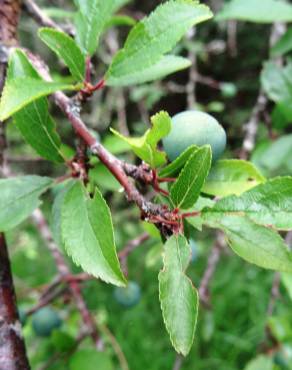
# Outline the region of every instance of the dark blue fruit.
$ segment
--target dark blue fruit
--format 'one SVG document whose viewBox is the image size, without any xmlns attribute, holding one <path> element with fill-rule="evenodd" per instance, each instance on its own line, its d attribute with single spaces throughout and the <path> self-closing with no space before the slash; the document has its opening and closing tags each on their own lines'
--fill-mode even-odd
<svg viewBox="0 0 292 370">
<path fill-rule="evenodd" d="M 53 330 L 58 328 L 62 325 L 62 321 L 60 317 L 56 311 L 49 307 L 44 307 L 33 314 L 32 319 L 32 326 L 34 330 L 37 335 L 42 337 L 46 337 L 50 336 Z"/>
<path fill-rule="evenodd" d="M 133 281 L 129 281 L 127 286 L 125 288 L 119 287 L 115 288 L 114 293 L 114 297 L 118 303 L 125 307 L 130 307 L 135 305 L 140 301 L 141 295 L 141 290 L 139 284 Z"/>
</svg>

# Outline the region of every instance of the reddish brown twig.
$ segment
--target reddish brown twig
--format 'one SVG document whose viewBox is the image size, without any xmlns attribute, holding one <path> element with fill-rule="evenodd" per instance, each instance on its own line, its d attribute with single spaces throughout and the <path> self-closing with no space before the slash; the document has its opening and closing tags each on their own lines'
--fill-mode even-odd
<svg viewBox="0 0 292 370">
<path fill-rule="evenodd" d="M 159 186 L 159 182 L 157 172 L 156 170 L 152 170 L 153 180 L 153 189 L 159 193 L 160 193 L 167 197 L 169 196 L 169 192 L 163 189 Z"/>
</svg>

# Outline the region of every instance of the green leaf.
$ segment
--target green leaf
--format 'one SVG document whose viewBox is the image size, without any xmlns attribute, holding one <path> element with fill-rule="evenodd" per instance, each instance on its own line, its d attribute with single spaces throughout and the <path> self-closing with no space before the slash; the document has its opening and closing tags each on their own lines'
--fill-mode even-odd
<svg viewBox="0 0 292 370">
<path fill-rule="evenodd" d="M 216 203 L 212 200 L 208 198 L 203 197 L 199 197 L 197 201 L 193 207 L 186 211 L 189 212 L 200 212 L 205 208 L 212 208 Z M 204 220 L 201 214 L 197 214 L 196 216 L 186 218 L 186 221 L 195 228 L 200 231 L 202 231 L 202 227 L 204 222 Z"/>
<path fill-rule="evenodd" d="M 268 170 L 270 173 L 278 175 L 280 171 L 281 173 L 281 168 L 283 168 L 282 174 L 287 174 L 287 173 L 291 167 L 292 145 L 292 134 L 288 135 L 285 135 L 274 141 L 263 151 L 256 161 L 257 165 Z"/>
<path fill-rule="evenodd" d="M 73 39 L 63 32 L 58 31 L 51 28 L 43 28 L 39 30 L 39 35 L 42 41 L 61 58 L 68 67 L 73 77 L 78 81 L 83 82 L 85 75 L 85 58 L 80 49 Z"/>
<path fill-rule="evenodd" d="M 120 79 L 121 83 L 125 85 L 127 78 L 133 84 L 141 73 L 141 81 L 149 80 L 152 73 L 157 77 L 161 72 L 162 57 L 173 49 L 182 37 L 191 27 L 212 17 L 212 13 L 207 6 L 199 4 L 197 1 L 187 0 L 174 1 L 172 0 L 158 6 L 152 13 L 137 24 L 131 31 L 127 39 L 123 49 L 118 52 L 114 58 L 111 65 L 107 71 L 105 79 L 108 84 L 121 84 L 116 82 Z M 174 64 L 172 60 L 172 69 Z"/>
<path fill-rule="evenodd" d="M 29 104 L 14 115 L 14 122 L 20 131 L 24 139 L 35 149 L 38 154 L 44 158 L 57 163 L 64 161 L 62 153 L 60 151 L 61 141 L 55 129 L 55 123 L 49 113 L 47 99 L 45 98 L 41 98 Z M 15 49 L 10 58 L 8 70 L 8 82 L 13 79 L 26 76 L 41 80 L 40 77 L 29 61 L 26 55 L 20 49 Z"/>
<path fill-rule="evenodd" d="M 267 356 L 261 355 L 260 355 L 248 363 L 244 370 L 273 370 L 274 368 L 273 358 Z"/>
<path fill-rule="evenodd" d="M 230 19 L 260 23 L 288 22 L 292 21 L 292 6 L 284 1 L 280 0 L 232 0 L 224 5 L 222 10 L 217 14 L 216 19 L 219 21 L 230 20 Z"/>
<path fill-rule="evenodd" d="M 75 21 L 77 29 L 76 39 L 78 44 L 82 50 L 85 55 L 89 54 L 90 55 L 94 54 L 98 46 L 99 39 L 106 25 L 110 20 L 113 14 L 117 7 L 117 3 L 116 0 L 75 0 L 76 6 L 80 9 L 76 16 Z"/>
<path fill-rule="evenodd" d="M 30 103 L 40 98 L 51 94 L 57 91 L 62 90 L 76 90 L 78 87 L 71 85 L 62 83 L 54 82 L 47 82 L 39 79 L 28 77 L 20 77 L 13 79 L 8 79 L 4 87 L 3 92 L 1 99 L 0 106 L 0 120 L 3 121 L 7 119 L 11 116 L 19 111 Z"/>
<path fill-rule="evenodd" d="M 190 261 L 191 251 L 186 239 L 183 235 L 174 235 L 167 240 L 164 246 L 164 254 L 163 258 L 164 268 L 159 274 L 159 296 L 164 322 L 172 343 L 176 351 L 186 356 L 189 352 L 193 343 L 197 319 L 198 309 L 198 304 L 199 300 L 197 291 L 192 284 L 191 280 L 186 276 L 185 272 Z"/>
<path fill-rule="evenodd" d="M 203 187 L 203 192 L 209 194 L 216 196 L 223 197 L 234 194 L 239 195 L 248 190 L 265 181 L 265 179 L 252 163 L 242 160 L 218 160 L 212 167 L 208 177 Z"/>
<path fill-rule="evenodd" d="M 51 186 L 53 182 L 50 178 L 35 176 L 22 176 L 24 177 L 19 177 L 0 180 L 1 207 L 0 210 L 0 232 L 5 232 L 15 227 L 27 218 L 41 203 L 38 197 L 47 190 Z"/>
<path fill-rule="evenodd" d="M 191 63 L 190 60 L 182 57 L 171 55 L 166 55 L 161 58 L 158 62 L 150 66 L 143 69 L 144 70 L 134 72 L 130 71 L 128 74 L 124 74 L 120 76 L 109 75 L 105 83 L 109 86 L 128 86 L 136 84 L 140 84 L 156 80 L 161 79 L 168 75 L 190 67 Z"/>
<path fill-rule="evenodd" d="M 279 177 L 266 182 L 266 183 L 259 185 L 238 197 L 236 196 L 231 196 L 221 199 L 211 210 L 207 209 L 205 212 L 209 218 L 213 216 L 216 218 L 232 214 L 242 216 L 247 216 L 251 219 L 260 224 L 274 227 L 280 230 L 288 230 L 292 229 L 292 177 Z"/>
<path fill-rule="evenodd" d="M 108 169 L 102 163 L 98 163 L 93 169 L 91 169 L 89 173 L 90 181 L 97 185 L 99 187 L 109 191 L 117 191 L 122 188 L 120 184 Z"/>
<path fill-rule="evenodd" d="M 106 136 L 102 143 L 104 147 L 112 153 L 112 154 L 117 155 L 130 151 L 131 149 L 129 145 L 129 144 L 124 141 L 120 140 L 120 138 L 116 136 L 110 134 Z"/>
<path fill-rule="evenodd" d="M 235 253 L 248 262 L 259 266 L 263 268 L 292 273 L 292 257 L 291 253 L 278 233 L 273 230 L 257 224 L 253 221 L 246 217 L 242 216 L 226 214 L 217 214 L 217 217 L 205 217 L 205 221 L 204 224 L 209 227 L 222 229 L 227 236 L 229 244 Z"/>
<path fill-rule="evenodd" d="M 281 101 L 277 103 L 276 104 L 272 112 L 272 117 L 271 115 L 272 121 L 272 127 L 279 131 L 289 126 L 292 121 L 292 107 L 290 103 L 290 101 Z"/>
<path fill-rule="evenodd" d="M 159 173 L 160 178 L 161 177 L 176 177 L 180 172 L 183 167 L 193 153 L 198 150 L 198 146 L 193 145 L 189 147 L 184 151 L 172 162 L 167 166 L 162 169 Z"/>
<path fill-rule="evenodd" d="M 62 209 L 62 238 L 67 252 L 76 264 L 81 266 L 88 273 L 107 282 L 120 286 L 125 286 L 125 279 L 121 271 L 115 246 L 112 221 L 110 211 L 100 192 L 97 189 L 93 198 L 90 197 L 82 183 L 77 181 L 67 193 L 65 197 Z"/>
<path fill-rule="evenodd" d="M 107 353 L 103 352 L 99 352 L 93 349 L 80 349 L 71 356 L 70 357 L 69 366 L 69 370 L 79 370 L 83 369 L 90 370 L 96 370 L 98 366 L 98 370 L 113 370 L 114 368 L 111 359 Z"/>
<path fill-rule="evenodd" d="M 49 17 L 57 19 L 62 19 L 63 22 L 65 18 L 69 19 L 73 19 L 76 13 L 68 10 L 62 9 L 55 7 L 47 7 L 49 8 L 42 7 L 42 11 Z"/>
<path fill-rule="evenodd" d="M 291 300 L 292 300 L 292 274 L 287 273 L 283 273 L 282 272 L 281 277 L 282 282 L 286 289 L 288 293 Z"/>
<path fill-rule="evenodd" d="M 265 63 L 261 76 L 261 81 L 262 87 L 264 91 L 270 99 L 277 103 L 278 102 L 283 101 L 283 102 L 292 100 L 292 62 L 290 61 L 283 67 L 276 64 L 275 62 L 270 61 Z"/>
<path fill-rule="evenodd" d="M 52 190 L 55 195 L 52 208 L 52 215 L 51 228 L 53 236 L 55 241 L 59 247 L 63 247 L 61 228 L 62 213 L 62 209 L 65 197 L 67 193 L 71 188 L 74 184 L 76 182 L 72 179 L 62 183 L 55 186 Z"/>
<path fill-rule="evenodd" d="M 158 150 L 157 147 L 158 142 L 164 137 L 168 135 L 171 129 L 171 119 L 167 112 L 162 111 L 151 117 L 151 121 L 152 125 L 151 129 L 147 130 L 145 134 L 139 138 L 128 138 L 122 135 L 113 129 L 110 130 L 117 136 L 125 142 L 128 143 L 136 155 L 145 162 L 149 164 L 153 168 L 158 167 L 166 163 L 166 154 Z"/>
<path fill-rule="evenodd" d="M 116 12 L 121 8 L 127 4 L 133 1 L 131 0 L 114 0 L 114 4 L 113 11 Z"/>
<path fill-rule="evenodd" d="M 32 65 L 28 59 L 25 53 L 20 49 L 15 48 L 9 59 L 9 62 L 7 74 L 7 82 L 9 82 L 14 79 L 18 77 L 25 77 L 25 76 L 41 80 L 41 77 Z"/>
<path fill-rule="evenodd" d="M 106 24 L 106 29 L 116 26 L 127 26 L 131 27 L 135 25 L 136 24 L 136 20 L 133 18 L 129 16 L 123 15 L 116 15 L 112 17 L 111 17 L 110 21 Z"/>
<path fill-rule="evenodd" d="M 203 146 L 192 154 L 180 174 L 178 178 L 171 188 L 170 192 L 170 196 L 172 201 L 177 208 L 187 209 L 193 206 L 197 200 L 200 194 L 203 185 L 210 170 L 212 157 L 211 150 L 210 146 Z"/>
<path fill-rule="evenodd" d="M 290 27 L 284 34 L 276 44 L 272 47 L 271 52 L 272 57 L 276 57 L 281 56 L 291 51 L 292 49 L 292 27 Z"/>
<path fill-rule="evenodd" d="M 30 144 L 36 151 L 39 155 L 48 160 L 58 163 L 64 162 L 63 156 L 60 150 L 61 142 L 60 138 L 56 131 L 56 125 L 48 110 L 48 103 L 46 99 L 42 98 L 33 102 L 22 109 L 14 115 L 14 122 L 17 127 L 28 144 Z"/>
</svg>

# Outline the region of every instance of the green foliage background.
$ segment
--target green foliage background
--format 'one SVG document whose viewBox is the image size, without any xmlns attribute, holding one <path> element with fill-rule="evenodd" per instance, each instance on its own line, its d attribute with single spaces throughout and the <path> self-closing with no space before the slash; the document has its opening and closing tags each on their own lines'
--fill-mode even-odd
<svg viewBox="0 0 292 370">
<path fill-rule="evenodd" d="M 113 297 L 113 288 L 97 281 L 84 283 L 86 301 L 99 322 L 99 329 L 106 343 L 105 357 L 93 360 L 105 364 L 90 368 L 89 354 L 79 357 L 73 354 L 74 341 L 79 329 L 79 316 L 73 304 L 60 299 L 54 305 L 64 319 L 62 329 L 55 331 L 50 338 L 38 338 L 34 335 L 30 318 L 23 329 L 33 369 L 39 370 L 53 358 L 55 362 L 45 369 L 63 370 L 120 369 L 116 356 L 111 345 L 113 334 L 122 349 L 132 370 L 166 370 L 172 368 L 176 356 L 172 348 L 162 320 L 158 297 L 157 273 L 161 267 L 160 259 L 155 257 L 155 252 L 159 247 L 159 241 L 153 238 L 134 252 L 129 259 L 129 279 L 140 283 L 142 295 L 141 301 L 133 308 L 123 308 Z M 273 370 L 292 370 L 292 302 L 283 286 L 272 317 L 266 315 L 274 273 L 248 264 L 228 250 L 222 257 L 210 286 L 211 306 L 208 310 L 201 306 L 195 343 L 189 356 L 183 361 L 182 370 L 240 370 L 265 347 L 274 347 L 267 339 L 267 326 L 279 342 L 278 346 L 270 356 L 274 361 Z M 202 75 L 211 77 L 217 81 L 234 84 L 235 94 L 230 96 L 222 89 L 199 84 L 196 91 L 198 102 L 197 106 L 215 115 L 225 128 L 228 135 L 228 148 L 225 158 L 237 156 L 240 151 L 244 134 L 242 128 L 249 118 L 260 88 L 260 73 L 263 63 L 269 56 L 269 25 L 239 22 L 237 33 L 237 56 L 231 56 L 228 48 L 216 53 L 208 53 L 205 46 L 216 40 L 226 47 L 227 23 L 210 21 L 197 28 L 196 37 L 190 40 L 185 38 L 179 46 L 183 55 L 196 52 L 198 69 Z M 25 221 L 15 232 L 8 232 L 8 242 L 11 247 L 12 265 L 16 285 L 19 308 L 28 309 L 37 302 L 41 288 L 52 281 L 56 272 L 54 264 L 35 228 Z M 186 94 L 168 91 L 172 81 L 184 86 L 189 80 L 188 69 L 161 82 L 124 89 L 125 107 L 129 129 L 135 135 L 142 135 L 146 127 L 145 117 L 163 109 L 173 114 L 186 109 Z M 270 127 L 276 140 L 272 141 L 266 125 L 261 123 L 255 150 L 252 154 L 252 160 L 268 178 L 278 175 L 292 175 L 291 155 L 292 151 L 291 127 L 274 114 Z M 96 175 L 96 179 L 112 209 L 118 250 L 143 231 L 143 226 L 137 224 L 138 212 L 136 208 L 128 205 L 121 194 L 111 191 L 118 188 L 114 179 L 106 172 L 102 177 Z M 98 131 L 103 141 L 108 142 L 111 149 L 131 159 L 131 155 L 109 137 L 109 125 L 118 129 L 121 89 L 110 90 L 96 96 L 89 104 L 86 119 L 92 129 Z M 11 145 L 9 153 L 13 170 L 22 173 L 57 176 L 61 174 L 63 169 L 45 161 L 34 161 L 35 154 L 23 141 L 15 126 L 9 124 L 8 131 Z M 59 81 L 69 83 L 66 69 L 61 65 L 56 65 L 56 59 L 36 36 L 36 26 L 25 16 L 21 20 L 20 35 L 22 44 L 36 51 L 49 61 L 54 72 L 63 71 Z M 191 234 L 199 246 L 198 257 L 191 265 L 188 271 L 195 285 L 199 285 L 214 238 L 213 232 L 198 233 L 192 229 Z M 130 12 L 148 12 L 159 2 L 146 0 L 133 2 L 125 8 Z M 69 125 L 60 124 L 60 133 L 66 145 L 65 152 L 71 154 L 72 137 Z M 40 4 L 48 7 L 54 5 L 62 9 L 70 9 L 70 1 L 57 1 Z M 107 45 L 103 42 L 96 60 L 106 61 L 108 57 Z M 48 195 L 43 207 L 49 215 L 53 195 Z M 85 340 L 78 350 L 92 350 L 91 340 Z M 121 43 L 128 31 L 126 27 L 120 27 L 118 37 Z M 215 11 L 222 1 L 206 1 Z M 98 63 L 97 76 L 105 69 L 103 63 Z M 80 271 L 72 264 L 73 271 Z M 59 121 L 65 120 L 60 114 Z"/>
</svg>

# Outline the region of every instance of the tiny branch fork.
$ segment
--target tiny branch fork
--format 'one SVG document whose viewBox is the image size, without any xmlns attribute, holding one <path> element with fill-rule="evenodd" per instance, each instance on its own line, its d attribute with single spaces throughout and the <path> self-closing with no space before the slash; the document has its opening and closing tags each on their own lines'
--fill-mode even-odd
<svg viewBox="0 0 292 370">
<path fill-rule="evenodd" d="M 87 307 L 84 301 L 80 287 L 79 282 L 73 279 L 71 281 L 71 272 L 66 263 L 62 255 L 54 241 L 51 232 L 43 215 L 41 211 L 37 208 L 32 215 L 33 220 L 52 255 L 54 259 L 61 279 L 68 283 L 69 288 L 74 298 L 77 308 L 80 313 L 86 328 L 86 332 L 90 335 L 97 348 L 100 348 L 100 344 L 101 344 L 96 324 Z"/>
</svg>

